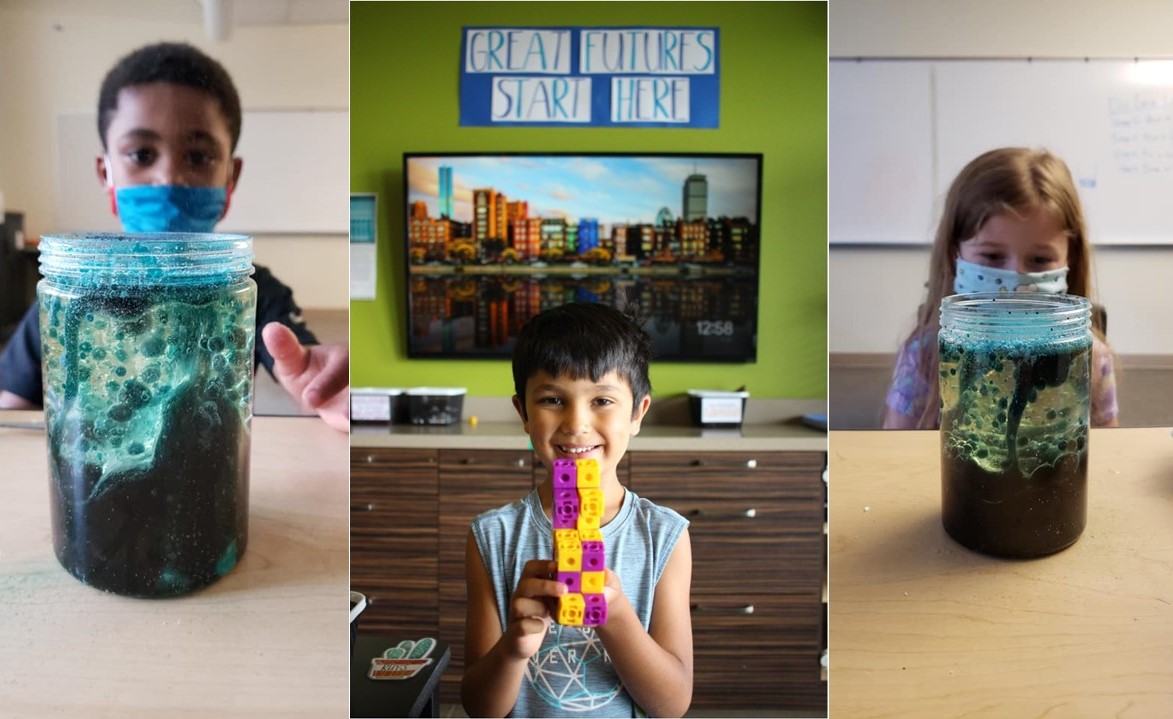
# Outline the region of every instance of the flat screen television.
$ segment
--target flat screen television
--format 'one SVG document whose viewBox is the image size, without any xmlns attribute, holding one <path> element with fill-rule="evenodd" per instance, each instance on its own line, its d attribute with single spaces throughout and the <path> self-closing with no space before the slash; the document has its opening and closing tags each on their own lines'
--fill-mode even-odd
<svg viewBox="0 0 1173 719">
<path fill-rule="evenodd" d="M 409 153 L 404 156 L 406 238 L 407 352 L 411 358 L 509 358 L 522 325 L 541 310 L 569 302 L 600 302 L 634 311 L 651 335 L 655 361 L 716 362 L 755 362 L 758 312 L 762 154 L 610 153 Z"/>
</svg>

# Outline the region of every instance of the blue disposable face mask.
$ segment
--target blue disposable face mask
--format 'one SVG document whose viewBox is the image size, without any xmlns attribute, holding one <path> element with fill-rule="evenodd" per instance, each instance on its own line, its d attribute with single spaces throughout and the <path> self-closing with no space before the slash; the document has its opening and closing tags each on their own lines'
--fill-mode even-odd
<svg viewBox="0 0 1173 719">
<path fill-rule="evenodd" d="M 1041 272 L 1023 273 L 980 265 L 957 258 L 956 263 L 956 274 L 954 282 L 954 293 L 1033 291 L 1051 294 L 1063 294 L 1067 292 L 1067 267 Z"/>
<path fill-rule="evenodd" d="M 211 232 L 226 210 L 228 195 L 226 187 L 192 187 L 173 185 L 144 185 L 118 188 L 114 190 L 117 213 L 125 232 Z"/>
</svg>

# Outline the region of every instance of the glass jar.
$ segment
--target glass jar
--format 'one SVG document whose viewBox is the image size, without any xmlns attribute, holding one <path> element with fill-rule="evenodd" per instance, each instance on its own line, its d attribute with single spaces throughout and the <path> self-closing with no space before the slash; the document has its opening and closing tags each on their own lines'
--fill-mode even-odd
<svg viewBox="0 0 1173 719">
<path fill-rule="evenodd" d="M 1000 556 L 1031 557 L 1053 553 L 1075 543 L 1086 524 L 1090 362 L 1092 347 L 1089 300 L 1079 296 L 1030 293 L 977 293 L 945 297 L 941 304 L 940 355 L 942 492 L 944 528 L 958 543 L 977 551 Z"/>
<path fill-rule="evenodd" d="M 234 234 L 109 234 L 45 235 L 40 242 L 42 281 L 38 284 L 45 412 L 50 466 L 52 535 L 57 558 L 65 569 L 86 584 L 114 593 L 142 597 L 173 596 L 210 584 L 233 568 L 246 548 L 247 537 L 250 424 L 252 413 L 256 288 L 252 278 L 252 239 Z"/>
</svg>

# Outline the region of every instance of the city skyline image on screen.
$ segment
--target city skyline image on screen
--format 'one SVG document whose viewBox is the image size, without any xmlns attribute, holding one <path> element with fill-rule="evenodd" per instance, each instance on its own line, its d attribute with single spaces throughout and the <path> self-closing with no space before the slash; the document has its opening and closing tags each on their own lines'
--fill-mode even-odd
<svg viewBox="0 0 1173 719">
<path fill-rule="evenodd" d="M 408 321 L 408 354 L 412 357 L 508 357 L 522 323 L 543 309 L 573 301 L 605 303 L 635 311 L 652 337 L 657 361 L 744 362 L 755 360 L 760 242 L 761 154 L 541 154 L 434 153 L 404 155 Z"/>
</svg>

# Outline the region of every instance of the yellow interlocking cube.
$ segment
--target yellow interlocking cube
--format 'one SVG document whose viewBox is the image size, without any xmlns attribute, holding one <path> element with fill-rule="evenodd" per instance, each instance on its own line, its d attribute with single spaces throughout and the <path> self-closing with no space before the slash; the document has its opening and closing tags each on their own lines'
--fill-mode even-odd
<svg viewBox="0 0 1173 719">
<path fill-rule="evenodd" d="M 600 527 L 600 519 L 596 516 L 590 516 L 580 515 L 576 522 L 580 531 L 597 531 Z"/>
<path fill-rule="evenodd" d="M 556 553 L 557 571 L 562 572 L 574 572 L 581 571 L 582 563 L 582 551 L 581 544 L 577 542 L 566 542 L 556 546 Z"/>
<path fill-rule="evenodd" d="M 603 594 L 604 578 L 605 573 L 600 571 L 585 571 L 581 573 L 581 592 L 584 594 Z"/>
<path fill-rule="evenodd" d="M 556 545 L 568 541 L 579 542 L 582 538 L 578 530 L 576 529 L 554 529 L 554 542 Z"/>
<path fill-rule="evenodd" d="M 593 459 L 576 460 L 577 482 L 577 488 L 596 488 L 601 487 L 601 482 L 598 461 Z"/>
<path fill-rule="evenodd" d="M 578 488 L 580 505 L 579 512 L 579 517 L 593 517 L 601 520 L 604 512 L 604 500 L 601 488 Z"/>
<path fill-rule="evenodd" d="M 556 621 L 560 624 L 574 626 L 582 626 L 585 608 L 585 602 L 582 594 L 573 593 L 564 595 L 558 598 L 558 609 Z"/>
<path fill-rule="evenodd" d="M 594 528 L 580 529 L 577 530 L 579 537 L 582 542 L 591 541 L 603 541 L 603 538 L 600 529 Z"/>
</svg>

